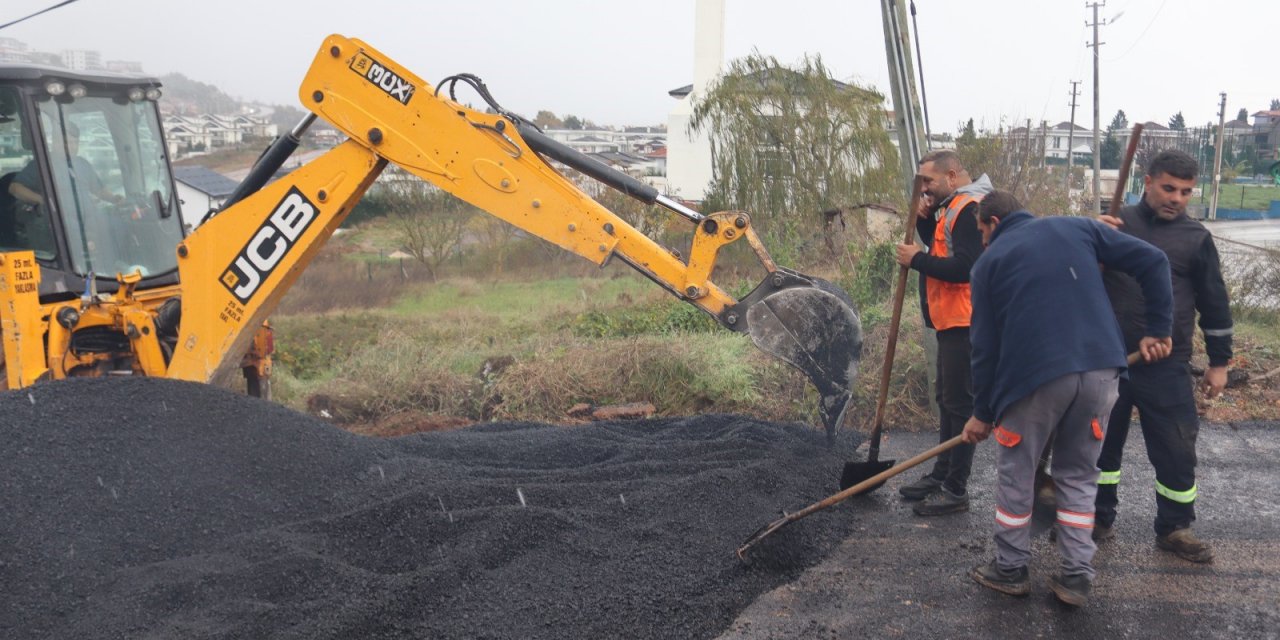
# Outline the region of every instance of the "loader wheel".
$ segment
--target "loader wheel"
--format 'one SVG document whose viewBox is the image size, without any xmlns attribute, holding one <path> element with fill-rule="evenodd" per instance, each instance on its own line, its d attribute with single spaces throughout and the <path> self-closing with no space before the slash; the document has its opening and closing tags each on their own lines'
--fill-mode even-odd
<svg viewBox="0 0 1280 640">
<path fill-rule="evenodd" d="M 246 383 L 246 391 L 247 395 L 267 400 L 271 400 L 271 378 L 268 376 L 261 376 L 256 367 L 251 366 L 242 368 Z"/>
</svg>

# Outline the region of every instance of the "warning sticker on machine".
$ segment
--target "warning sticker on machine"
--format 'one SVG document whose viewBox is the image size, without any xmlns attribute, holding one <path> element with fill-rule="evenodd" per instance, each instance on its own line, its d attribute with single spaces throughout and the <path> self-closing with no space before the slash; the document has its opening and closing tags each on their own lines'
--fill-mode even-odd
<svg viewBox="0 0 1280 640">
<path fill-rule="evenodd" d="M 36 263 L 33 259 L 24 257 L 15 257 L 10 260 L 9 268 L 4 273 L 0 273 L 0 290 L 11 291 L 15 294 L 29 294 L 34 295 L 38 294 L 39 276 Z"/>
<path fill-rule="evenodd" d="M 372 58 L 365 53 L 361 52 L 356 54 L 351 63 L 350 68 L 389 95 L 403 104 L 408 104 L 415 90 L 414 85 Z"/>
</svg>

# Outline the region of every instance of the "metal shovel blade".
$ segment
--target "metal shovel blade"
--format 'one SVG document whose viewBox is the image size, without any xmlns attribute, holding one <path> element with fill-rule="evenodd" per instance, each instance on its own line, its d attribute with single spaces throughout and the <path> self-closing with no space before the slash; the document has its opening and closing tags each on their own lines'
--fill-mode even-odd
<svg viewBox="0 0 1280 640">
<path fill-rule="evenodd" d="M 841 490 L 847 489 L 877 475 L 894 466 L 895 460 L 869 460 L 864 462 L 846 462 L 843 469 L 839 485 Z M 868 493 L 883 486 L 882 482 L 868 488 L 864 491 Z"/>
<path fill-rule="evenodd" d="M 853 397 L 853 388 L 862 346 L 862 331 L 859 318 L 852 302 L 843 291 L 826 281 L 779 269 L 739 304 L 746 307 L 747 331 L 758 348 L 790 364 L 803 372 L 813 383 L 820 395 L 819 412 L 829 440 L 833 440 Z"/>
</svg>

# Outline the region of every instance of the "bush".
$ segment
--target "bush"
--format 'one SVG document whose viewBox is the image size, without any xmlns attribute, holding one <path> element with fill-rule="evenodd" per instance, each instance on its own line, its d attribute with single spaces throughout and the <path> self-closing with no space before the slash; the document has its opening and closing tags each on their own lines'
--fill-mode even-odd
<svg viewBox="0 0 1280 640">
<path fill-rule="evenodd" d="M 887 242 L 872 245 L 863 250 L 857 258 L 852 273 L 843 273 L 837 282 L 850 296 L 860 311 L 870 309 L 890 298 L 896 284 L 899 267 L 896 261 L 896 244 Z"/>
</svg>

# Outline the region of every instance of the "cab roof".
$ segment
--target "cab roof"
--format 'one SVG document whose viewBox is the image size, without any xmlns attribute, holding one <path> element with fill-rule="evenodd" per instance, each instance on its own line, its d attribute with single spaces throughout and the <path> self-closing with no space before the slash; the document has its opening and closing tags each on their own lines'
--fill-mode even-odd
<svg viewBox="0 0 1280 640">
<path fill-rule="evenodd" d="M 68 81 L 76 81 L 93 84 L 158 87 L 161 85 L 159 79 L 151 76 L 126 74 L 103 71 L 81 71 L 46 65 L 23 63 L 0 63 L 0 81 L 38 81 L 48 78 L 56 78 Z"/>
</svg>

